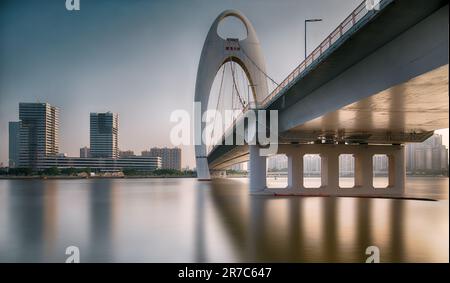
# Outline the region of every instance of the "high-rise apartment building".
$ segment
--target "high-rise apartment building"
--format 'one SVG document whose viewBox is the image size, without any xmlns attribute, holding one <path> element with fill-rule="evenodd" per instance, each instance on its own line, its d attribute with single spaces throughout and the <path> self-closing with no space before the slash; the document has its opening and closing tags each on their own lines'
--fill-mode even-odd
<svg viewBox="0 0 450 283">
<path fill-rule="evenodd" d="M 305 176 L 319 176 L 321 173 L 321 159 L 320 155 L 316 154 L 305 154 L 303 157 L 303 168 Z"/>
<path fill-rule="evenodd" d="M 105 113 L 90 113 L 90 151 L 91 157 L 98 158 L 116 158 L 119 156 L 118 141 L 118 114 L 109 112 Z"/>
<path fill-rule="evenodd" d="M 230 169 L 236 171 L 241 171 L 245 170 L 243 169 L 244 165 L 243 167 L 244 164 L 243 163 L 240 163 L 232 165 Z"/>
<path fill-rule="evenodd" d="M 407 155 L 406 162 L 406 166 L 407 172 L 414 174 L 448 174 L 448 150 L 445 145 L 442 144 L 442 135 L 435 134 L 428 139 L 422 143 L 418 143 L 408 144 L 406 148 Z"/>
<path fill-rule="evenodd" d="M 80 148 L 80 155 L 79 153 L 80 158 L 89 158 L 90 156 L 90 148 L 89 148 L 85 146 L 86 147 Z"/>
<path fill-rule="evenodd" d="M 56 156 L 59 150 L 58 135 L 59 127 L 58 112 L 58 108 L 54 107 L 47 103 L 20 103 L 19 106 L 20 131 L 19 138 L 19 167 L 26 167 L 36 169 L 37 160 L 51 156 Z"/>
<path fill-rule="evenodd" d="M 119 151 L 119 155 L 121 158 L 128 157 L 132 157 L 136 156 L 134 152 L 135 151 L 130 150 L 127 150 L 123 151 Z"/>
<path fill-rule="evenodd" d="M 19 166 L 20 146 L 20 122 L 9 122 L 9 166 L 10 168 L 14 168 Z"/>
<path fill-rule="evenodd" d="M 355 169 L 354 162 L 354 156 L 351 154 L 341 154 L 339 157 L 339 174 L 341 177 L 345 177 L 354 176 L 354 167 Z M 321 160 L 318 161 L 321 162 Z"/>
<path fill-rule="evenodd" d="M 174 148 L 166 148 L 168 147 L 160 148 L 155 147 L 150 149 L 150 151 L 143 151 L 141 156 L 160 157 L 161 159 L 161 168 L 164 169 L 170 169 L 181 170 L 181 148 L 176 147 Z"/>
<path fill-rule="evenodd" d="M 287 158 L 285 155 L 282 154 L 278 155 L 270 156 L 267 160 L 267 164 L 268 170 L 283 170 L 287 168 L 288 163 Z"/>
</svg>

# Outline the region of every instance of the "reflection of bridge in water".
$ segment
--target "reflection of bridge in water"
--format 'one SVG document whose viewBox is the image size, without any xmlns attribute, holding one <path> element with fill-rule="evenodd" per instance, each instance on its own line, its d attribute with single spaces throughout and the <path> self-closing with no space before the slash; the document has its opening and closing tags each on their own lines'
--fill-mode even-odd
<svg viewBox="0 0 450 283">
<path fill-rule="evenodd" d="M 242 97 L 237 90 L 232 93 L 241 104 L 241 114 L 210 151 L 204 143 L 197 140 L 196 153 L 198 179 L 210 180 L 210 170 L 219 171 L 239 162 L 249 161 L 250 193 L 274 194 L 266 185 L 266 157 L 260 155 L 261 143 L 236 145 L 240 133 L 235 129 L 241 125 L 248 131 L 247 119 L 257 110 L 278 110 L 278 153 L 288 157 L 288 186 L 283 193 L 303 195 L 319 194 L 357 196 L 361 195 L 370 196 L 403 195 L 405 187 L 404 143 L 425 141 L 436 129 L 448 127 L 448 1 L 436 0 L 425 1 L 381 0 L 379 9 L 367 10 L 364 1 L 281 83 L 277 84 L 268 74 L 255 30 L 248 19 L 240 11 L 231 10 L 223 12 L 214 22 L 206 38 L 197 74 L 195 101 L 201 103 L 201 113 L 205 112 L 208 106 L 211 87 L 217 72 L 225 63 L 234 62 L 242 68 L 249 81 L 252 97 Z M 303 186 L 303 155 L 318 153 L 321 157 L 321 187 L 312 191 Z M 226 17 L 236 17 L 243 22 L 247 30 L 247 39 L 222 39 L 217 33 L 219 23 Z M 344 154 L 352 155 L 355 163 L 355 179 L 353 188 L 342 190 L 339 185 L 339 156 Z M 373 167 L 372 158 L 376 155 L 387 155 L 389 165 L 388 188 L 380 190 L 373 187 Z M 276 85 L 275 89 L 269 93 L 268 81 Z M 270 125 L 270 117 L 258 122 Z M 235 145 L 225 145 L 224 140 L 233 140 Z M 206 123 L 201 122 L 201 130 L 205 129 Z"/>
<path fill-rule="evenodd" d="M 446 200 L 437 202 L 389 199 L 249 196 L 246 189 L 246 180 L 217 179 L 210 182 L 199 182 L 189 179 L 124 179 L 52 180 L 12 180 L 0 183 L 0 252 L 0 261 L 17 262 L 65 262 L 65 248 L 74 245 L 80 248 L 82 262 L 114 261 L 121 262 L 184 262 L 237 261 L 362 262 L 366 259 L 365 249 L 373 244 L 381 249 L 381 262 L 448 262 L 448 178 L 434 179 L 419 178 L 414 181 L 408 180 L 408 191 L 416 192 L 416 197 L 431 197 Z"/>
<path fill-rule="evenodd" d="M 233 244 L 234 250 L 243 261 L 336 262 L 364 262 L 367 257 L 365 251 L 367 247 L 376 244 L 381 250 L 388 251 L 383 256 L 383 262 L 400 262 L 405 260 L 403 234 L 405 202 L 400 200 L 382 200 L 363 198 L 290 198 L 250 197 L 246 195 L 242 189 L 243 184 L 230 180 L 223 181 L 218 180 L 212 183 L 211 197 Z M 375 216 L 375 206 L 385 206 L 387 213 Z M 204 197 L 205 191 L 200 189 L 198 193 Z M 342 207 L 348 207 L 350 211 L 343 211 Z M 196 232 L 205 232 L 202 228 Z M 351 215 L 355 216 L 351 219 L 347 219 Z"/>
</svg>

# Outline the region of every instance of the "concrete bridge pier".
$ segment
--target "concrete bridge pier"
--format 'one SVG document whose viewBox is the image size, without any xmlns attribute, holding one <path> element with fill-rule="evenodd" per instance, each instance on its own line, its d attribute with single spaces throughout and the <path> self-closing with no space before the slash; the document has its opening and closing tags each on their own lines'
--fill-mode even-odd
<svg viewBox="0 0 450 283">
<path fill-rule="evenodd" d="M 264 192 L 266 188 L 266 157 L 260 155 L 259 149 L 260 149 L 258 145 L 249 145 L 249 172 L 250 184 L 249 186 L 251 194 Z"/>
<path fill-rule="evenodd" d="M 291 191 L 300 190 L 300 191 L 304 190 L 303 181 L 303 160 L 299 158 L 294 154 L 287 154 L 288 162 L 288 190 L 293 190 Z"/>
<path fill-rule="evenodd" d="M 278 154 L 286 154 L 288 161 L 288 184 L 286 188 L 267 188 L 266 183 L 266 158 L 259 156 L 257 146 L 250 146 L 250 192 L 254 193 L 300 195 L 311 196 L 315 195 L 346 196 L 402 196 L 405 191 L 405 153 L 403 145 L 353 145 L 331 144 L 307 144 L 305 145 L 279 145 Z M 306 188 L 304 182 L 303 157 L 307 154 L 318 154 L 321 158 L 321 184 L 319 188 Z M 353 156 L 354 160 L 354 186 L 350 188 L 340 186 L 339 177 L 340 170 L 339 166 L 339 156 L 343 154 L 348 154 Z M 378 187 L 374 184 L 373 165 L 373 157 L 376 155 L 386 155 L 388 160 L 388 185 L 385 187 Z"/>
</svg>

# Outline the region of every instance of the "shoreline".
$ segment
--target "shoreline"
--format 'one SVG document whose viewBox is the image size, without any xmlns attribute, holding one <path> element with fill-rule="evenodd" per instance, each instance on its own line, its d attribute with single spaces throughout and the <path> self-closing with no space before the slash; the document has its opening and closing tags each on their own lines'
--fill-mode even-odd
<svg viewBox="0 0 450 283">
<path fill-rule="evenodd" d="M 81 179 L 161 179 L 184 178 L 197 178 L 194 176 L 92 176 L 88 177 L 74 176 L 0 176 L 0 180 L 56 180 L 60 179 L 63 180 L 68 179 L 68 180 L 72 179 L 76 180 Z"/>
<path fill-rule="evenodd" d="M 0 180 L 44 180 L 73 179 L 167 179 L 188 178 L 196 178 L 196 176 L 91 176 L 87 177 L 77 176 L 0 176 Z M 415 177 L 434 178 L 449 178 L 449 176 L 439 175 L 406 175 L 407 178 Z M 247 176 L 229 176 L 224 179 L 243 178 L 247 178 Z"/>
</svg>

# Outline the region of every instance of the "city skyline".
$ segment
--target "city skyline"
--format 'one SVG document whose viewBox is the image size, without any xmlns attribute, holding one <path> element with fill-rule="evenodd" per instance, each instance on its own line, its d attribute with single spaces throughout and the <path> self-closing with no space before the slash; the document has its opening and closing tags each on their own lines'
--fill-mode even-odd
<svg viewBox="0 0 450 283">
<path fill-rule="evenodd" d="M 59 108 L 47 103 L 27 103 L 19 102 L 19 121 L 9 121 L 9 168 L 30 169 L 36 172 L 48 169 L 53 166 L 59 168 L 74 167 L 82 170 L 84 166 L 92 167 L 102 170 L 117 170 L 117 166 L 128 168 L 148 169 L 153 167 L 157 159 L 162 160 L 163 169 L 170 169 L 181 170 L 181 149 L 177 147 L 171 148 L 158 148 L 152 147 L 149 152 L 143 151 L 141 156 L 136 156 L 132 150 L 120 151 L 118 147 L 119 123 L 119 114 L 108 112 L 102 113 L 90 112 L 90 147 L 83 146 L 79 151 L 79 157 L 69 156 L 64 152 L 59 152 Z M 109 167 L 104 167 L 104 162 L 109 163 Z"/>
<path fill-rule="evenodd" d="M 15 172 L 37 172 L 51 174 L 58 174 L 59 170 L 73 170 L 70 172 L 84 175 L 94 173 L 110 173 L 138 172 L 150 172 L 161 167 L 162 156 L 119 156 L 118 141 L 118 115 L 110 112 L 102 113 L 90 113 L 90 145 L 93 150 L 89 150 L 85 147 L 80 150 L 80 157 L 70 157 L 59 151 L 59 108 L 47 103 L 21 103 L 19 105 L 19 122 L 13 121 L 9 122 L 9 169 L 19 170 Z"/>
</svg>

